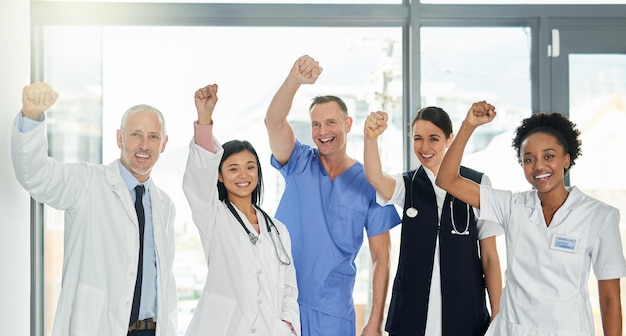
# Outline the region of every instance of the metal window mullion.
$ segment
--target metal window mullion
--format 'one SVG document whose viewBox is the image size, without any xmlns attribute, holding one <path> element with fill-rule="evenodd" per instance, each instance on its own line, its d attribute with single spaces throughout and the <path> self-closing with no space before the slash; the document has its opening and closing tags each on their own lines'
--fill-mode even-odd
<svg viewBox="0 0 626 336">
<path fill-rule="evenodd" d="M 44 245 L 43 204 L 38 202 L 31 198 L 30 207 L 30 216 L 31 220 L 30 231 L 30 248 L 31 252 L 30 273 L 31 284 L 30 297 L 31 304 L 30 307 L 30 336 L 44 336 L 44 278 Z"/>
<path fill-rule="evenodd" d="M 44 309 L 45 311 L 44 292 L 45 272 L 44 243 L 44 205 L 31 197 L 30 204 L 30 250 L 31 254 L 30 261 L 30 336 L 44 336 L 45 330 Z M 43 28 L 35 24 L 31 17 L 31 77 L 30 75 L 31 82 L 43 81 Z"/>
</svg>

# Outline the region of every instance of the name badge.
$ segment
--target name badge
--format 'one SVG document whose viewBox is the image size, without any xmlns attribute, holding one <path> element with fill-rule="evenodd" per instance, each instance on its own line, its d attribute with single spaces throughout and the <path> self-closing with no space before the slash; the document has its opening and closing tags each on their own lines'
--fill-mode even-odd
<svg viewBox="0 0 626 336">
<path fill-rule="evenodd" d="M 575 253 L 577 248 L 577 238 L 569 237 L 561 235 L 553 234 L 551 242 L 551 249 L 562 251 L 564 252 Z"/>
</svg>

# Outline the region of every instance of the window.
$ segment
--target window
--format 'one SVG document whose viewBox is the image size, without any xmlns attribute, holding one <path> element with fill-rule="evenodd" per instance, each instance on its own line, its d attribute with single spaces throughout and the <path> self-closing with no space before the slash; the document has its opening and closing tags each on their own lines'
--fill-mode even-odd
<svg viewBox="0 0 626 336">
<path fill-rule="evenodd" d="M 438 105 L 450 114 L 455 132 L 460 126 L 471 104 L 477 101 L 486 100 L 495 106 L 499 116 L 491 123 L 477 129 L 466 149 L 463 164 L 483 172 L 489 177 L 493 185 L 503 189 L 518 190 L 526 190 L 528 185 L 517 162 L 515 153 L 511 146 L 514 128 L 518 126 L 519 121 L 531 113 L 530 76 L 530 36 L 528 28 L 522 27 L 469 28 L 465 27 L 423 27 L 421 31 L 421 64 L 422 106 Z M 511 171 L 520 173 L 511 175 Z"/>
<path fill-rule="evenodd" d="M 153 173 L 155 181 L 177 201 L 177 259 L 175 263 L 179 294 L 179 327 L 184 332 L 203 284 L 206 269 L 199 238 L 182 192 L 181 181 L 195 112 L 191 93 L 208 82 L 220 84 L 220 99 L 215 117 L 219 140 L 250 139 L 260 155 L 265 181 L 264 209 L 273 214 L 282 190 L 283 179 L 269 164 L 269 148 L 262 119 L 271 98 L 297 57 L 306 53 L 318 59 L 325 69 L 317 84 L 300 88 L 289 118 L 300 140 L 310 140 L 307 108 L 312 95 L 332 93 L 344 98 L 355 121 L 349 140 L 348 154 L 362 161 L 362 121 L 370 111 L 382 109 L 391 113 L 391 125 L 381 139 L 383 170 L 398 174 L 416 163 L 407 131 L 416 106 L 439 105 L 451 114 L 456 131 L 472 102 L 484 99 L 495 104 L 500 115 L 494 123 L 479 129 L 469 143 L 463 164 L 486 173 L 496 188 L 519 190 L 530 188 L 520 171 L 511 144 L 513 128 L 534 111 L 551 109 L 559 95 L 552 95 L 551 87 L 558 78 L 572 77 L 571 95 L 572 117 L 583 122 L 584 106 L 577 98 L 600 95 L 599 88 L 611 88 L 618 98 L 623 59 L 600 55 L 585 55 L 571 59 L 572 72 L 551 74 L 554 65 L 545 53 L 552 45 L 550 29 L 569 22 L 583 32 L 603 27 L 624 26 L 619 17 L 626 17 L 626 6 L 577 6 L 573 4 L 626 4 L 625 0 L 475 0 L 395 0 L 241 1 L 122 1 L 79 1 L 31 0 L 36 78 L 50 82 L 62 95 L 49 115 L 50 154 L 64 161 L 110 162 L 120 156 L 114 138 L 122 113 L 133 104 L 150 103 L 165 112 L 170 141 Z M 39 251 L 45 255 L 45 331 L 50 334 L 60 285 L 63 232 L 63 214 L 45 206 L 45 251 Z M 587 149 L 574 171 L 571 182 L 612 201 L 623 193 L 614 182 L 609 189 L 603 178 L 583 178 L 583 172 L 596 165 L 584 158 L 605 159 Z M 370 284 L 369 255 L 366 244 L 357 260 L 359 270 L 354 296 L 357 307 L 357 328 L 361 327 L 368 314 Z M 607 142 L 619 149 L 624 141 L 616 132 L 603 133 L 583 140 L 601 146 Z M 392 280 L 395 275 L 400 227 L 392 230 Z M 624 116 L 609 108 L 596 125 L 604 125 Z M 506 261 L 503 238 L 498 242 L 503 272 Z M 617 65 L 608 72 L 592 66 L 599 63 Z M 590 78 L 612 78 L 591 83 Z M 601 335 L 601 324 L 596 322 L 597 335 Z"/>
<path fill-rule="evenodd" d="M 203 287 L 206 274 L 204 254 L 182 190 L 182 180 L 193 123 L 196 117 L 193 94 L 196 89 L 210 83 L 219 84 L 219 100 L 214 117 L 216 136 L 223 142 L 232 139 L 244 139 L 252 142 L 260 156 L 265 186 L 264 209 L 273 214 L 282 191 L 283 179 L 270 164 L 270 151 L 263 119 L 270 100 L 299 56 L 308 53 L 319 61 L 325 70 L 316 84 L 303 86 L 296 97 L 290 117 L 298 138 L 312 144 L 308 108 L 311 97 L 321 94 L 334 94 L 344 98 L 355 121 L 350 136 L 348 154 L 362 162 L 362 137 L 363 121 L 371 111 L 385 107 L 397 124 L 401 124 L 402 108 L 401 28 L 293 28 L 233 27 L 225 28 L 203 27 L 50 27 L 45 29 L 46 51 L 46 77 L 60 92 L 61 97 L 49 116 L 51 123 L 59 126 L 50 130 L 51 143 L 57 143 L 51 154 L 67 161 L 83 160 L 100 161 L 99 155 L 88 155 L 74 146 L 85 133 L 101 147 L 101 161 L 106 164 L 119 157 L 115 134 L 123 113 L 131 106 L 146 103 L 159 108 L 165 115 L 169 139 L 167 147 L 153 171 L 153 178 L 177 203 L 175 272 L 180 300 L 179 325 L 184 332 Z M 62 214 L 48 208 L 47 226 L 47 253 L 54 257 L 47 266 L 51 275 L 47 280 L 46 302 L 55 302 L 60 288 L 60 270 L 62 242 Z M 402 166 L 402 137 L 398 134 L 385 143 L 385 152 L 392 158 L 398 172 Z M 355 294 L 355 302 L 364 313 L 369 298 L 369 277 L 360 276 Z M 46 329 L 50 330 L 56 304 L 46 305 L 47 312 Z M 71 121 L 82 119 L 94 121 L 84 128 L 66 127 Z M 85 52 L 85 44 L 90 42 L 93 52 Z M 79 109 L 86 104 L 90 109 Z"/>
</svg>

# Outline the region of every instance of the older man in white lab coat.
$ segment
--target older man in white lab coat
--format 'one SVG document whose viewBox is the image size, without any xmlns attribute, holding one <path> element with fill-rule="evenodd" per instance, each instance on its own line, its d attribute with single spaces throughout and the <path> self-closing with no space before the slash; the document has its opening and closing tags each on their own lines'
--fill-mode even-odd
<svg viewBox="0 0 626 336">
<path fill-rule="evenodd" d="M 174 251 L 174 234 L 173 229 L 175 210 L 173 201 L 150 180 L 150 172 L 167 142 L 163 117 L 157 109 L 147 105 L 142 105 L 129 109 L 124 116 L 116 137 L 122 158 L 107 165 L 84 163 L 61 163 L 47 156 L 46 124 L 44 112 L 56 102 L 58 95 L 47 83 L 34 83 L 24 88 L 22 110 L 16 118 L 12 136 L 12 157 L 16 177 L 33 198 L 65 212 L 65 230 L 62 286 L 52 334 L 56 336 L 79 335 L 145 335 L 172 336 L 177 334 L 177 308 L 176 288 L 172 270 Z M 143 191 L 134 193 L 138 184 Z"/>
</svg>

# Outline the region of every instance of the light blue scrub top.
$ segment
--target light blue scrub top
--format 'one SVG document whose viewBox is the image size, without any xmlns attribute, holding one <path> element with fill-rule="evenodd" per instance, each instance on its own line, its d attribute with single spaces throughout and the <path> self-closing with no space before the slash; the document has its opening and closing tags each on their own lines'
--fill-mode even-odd
<svg viewBox="0 0 626 336">
<path fill-rule="evenodd" d="M 363 229 L 370 237 L 383 233 L 400 223 L 400 219 L 394 206 L 383 207 L 377 204 L 375 190 L 367 181 L 361 163 L 357 163 L 332 181 L 320 161 L 317 149 L 296 141 L 295 147 L 287 164 L 283 166 L 272 156 L 271 163 L 285 178 L 285 189 L 276 213 L 275 217 L 286 225 L 291 236 L 294 262 L 296 270 L 299 292 L 298 303 L 303 306 L 329 315 L 354 320 L 354 307 L 352 297 L 356 274 L 355 258 L 364 241 Z"/>
</svg>

